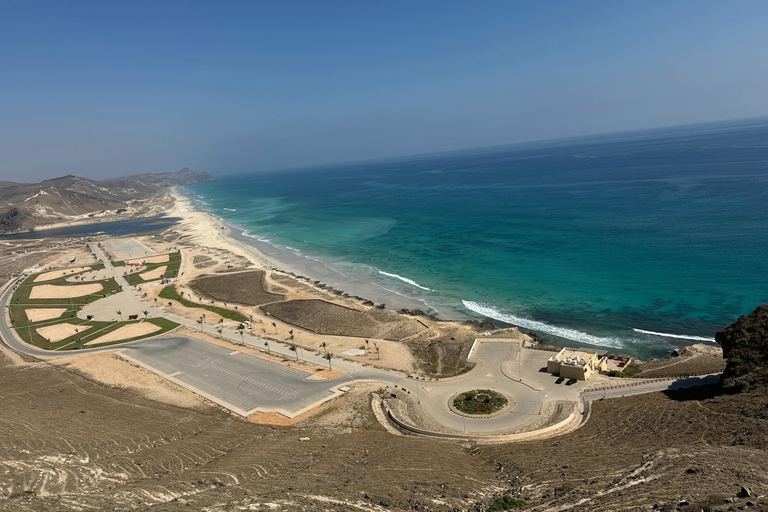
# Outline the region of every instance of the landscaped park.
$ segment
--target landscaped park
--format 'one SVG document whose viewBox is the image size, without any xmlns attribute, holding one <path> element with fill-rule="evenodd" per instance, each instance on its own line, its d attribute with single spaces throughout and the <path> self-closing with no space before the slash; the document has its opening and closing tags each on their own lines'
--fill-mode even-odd
<svg viewBox="0 0 768 512">
<path fill-rule="evenodd" d="M 139 286 L 146 282 L 164 279 L 169 279 L 177 277 L 181 262 L 181 256 L 179 251 L 166 254 L 162 254 L 149 256 L 127 260 L 111 262 L 114 267 L 124 267 L 124 277 L 131 286 Z"/>
<path fill-rule="evenodd" d="M 11 322 L 17 333 L 25 342 L 47 350 L 68 350 L 106 346 L 158 335 L 173 329 L 179 325 L 163 318 L 139 318 L 115 321 L 96 320 L 88 317 L 82 318 L 77 314 L 87 305 L 122 291 L 115 279 L 99 272 L 104 268 L 94 266 L 44 272 L 31 275 L 17 287 L 8 307 Z"/>
</svg>

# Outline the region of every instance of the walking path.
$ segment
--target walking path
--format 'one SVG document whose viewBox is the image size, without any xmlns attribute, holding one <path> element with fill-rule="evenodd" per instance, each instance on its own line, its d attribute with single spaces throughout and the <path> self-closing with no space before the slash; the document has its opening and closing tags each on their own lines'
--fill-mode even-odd
<svg viewBox="0 0 768 512">
<path fill-rule="evenodd" d="M 342 359 L 333 359 L 333 367 L 349 375 L 309 386 L 297 385 L 297 375 L 266 366 L 258 358 L 247 356 L 233 364 L 230 349 L 205 349 L 200 341 L 181 336 L 147 339 L 109 347 L 79 350 L 78 354 L 118 350 L 148 368 L 226 406 L 240 414 L 247 414 L 256 410 L 282 410 L 290 417 L 338 394 L 341 385 L 357 382 L 374 382 L 409 392 L 427 423 L 440 426 L 440 430 L 468 437 L 496 436 L 525 429 L 527 425 L 546 423 L 543 418 L 557 403 L 568 402 L 575 404 L 602 399 L 710 383 L 716 381 L 717 375 L 693 378 L 651 382 L 613 389 L 589 391 L 590 382 L 579 382 L 571 386 L 556 383 L 556 378 L 542 370 L 551 353 L 521 348 L 520 343 L 479 340 L 470 357 L 476 364 L 475 368 L 461 377 L 436 381 L 415 380 L 395 371 L 379 369 Z M 197 322 L 163 310 L 143 300 L 139 292 L 128 284 L 120 270 L 114 267 L 98 246 L 91 244 L 91 250 L 104 265 L 106 274 L 115 278 L 121 289 L 119 301 L 108 306 L 122 308 L 123 314 L 148 312 L 148 317 L 163 317 L 193 329 L 201 327 Z M 448 405 L 455 394 L 473 389 L 491 389 L 506 395 L 514 404 L 510 411 L 491 418 L 473 418 L 455 414 Z M 6 287 L 0 298 L 4 311 L 0 323 L 0 334 L 7 345 L 18 352 L 37 357 L 71 356 L 72 352 L 51 352 L 27 345 L 10 328 L 6 305 L 13 292 L 13 285 Z M 224 328 L 221 335 L 228 340 L 261 350 L 267 340 L 272 352 L 291 359 L 297 355 L 289 346 L 247 333 Z M 319 352 L 301 349 L 305 361 L 321 366 L 328 364 Z M 614 379 L 615 384 L 622 384 L 622 379 Z"/>
</svg>

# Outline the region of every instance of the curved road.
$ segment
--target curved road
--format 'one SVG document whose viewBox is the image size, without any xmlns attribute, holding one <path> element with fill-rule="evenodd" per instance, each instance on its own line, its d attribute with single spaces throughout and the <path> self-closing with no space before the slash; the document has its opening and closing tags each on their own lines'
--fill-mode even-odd
<svg viewBox="0 0 768 512">
<path fill-rule="evenodd" d="M 510 432 L 542 419 L 553 401 L 575 402 L 641 393 L 708 383 L 714 381 L 718 376 L 696 379 L 685 379 L 642 384 L 619 390 L 592 392 L 586 390 L 588 383 L 580 382 L 572 386 L 557 385 L 554 377 L 540 370 L 550 353 L 534 350 L 522 350 L 516 342 L 497 342 L 481 339 L 473 359 L 478 363 L 474 369 L 461 377 L 439 381 L 422 381 L 410 379 L 398 372 L 378 369 L 341 359 L 334 359 L 334 368 L 347 372 L 349 376 L 325 382 L 327 388 L 357 381 L 375 382 L 394 387 L 407 388 L 421 406 L 422 412 L 430 422 L 450 431 L 477 434 L 494 434 Z M 516 403 L 509 412 L 496 417 L 480 419 L 462 416 L 451 411 L 448 405 L 454 394 L 471 389 L 493 389 L 506 395 Z M 0 296 L 4 312 L 0 317 L 0 335 L 7 345 L 18 352 L 36 357 L 72 356 L 72 352 L 52 352 L 28 345 L 19 338 L 10 326 L 7 306 L 15 286 L 25 278 L 20 278 L 6 287 Z M 113 275 L 126 294 L 134 294 L 132 298 L 153 316 L 162 316 L 187 327 L 197 328 L 196 322 L 162 310 L 142 300 L 138 292 L 131 287 L 96 246 L 91 246 L 94 253 L 105 265 L 106 273 Z M 114 346 L 78 350 L 78 354 L 108 351 L 124 351 L 128 355 L 138 350 L 151 351 L 153 347 L 167 347 L 184 341 L 204 343 L 187 337 L 176 336 L 145 339 Z M 224 329 L 224 336 L 261 351 L 265 340 L 260 337 Z M 287 346 L 270 340 L 271 351 L 290 358 L 296 356 Z M 322 366 L 328 363 L 313 351 L 302 350 L 304 360 Z M 296 387 L 295 379 L 277 376 L 275 382 L 283 382 L 286 388 L 309 391 L 310 387 Z M 255 374 L 263 370 L 254 362 L 249 362 Z M 206 382 L 197 378 L 197 388 Z M 173 374 L 164 374 L 169 378 L 173 379 Z"/>
</svg>

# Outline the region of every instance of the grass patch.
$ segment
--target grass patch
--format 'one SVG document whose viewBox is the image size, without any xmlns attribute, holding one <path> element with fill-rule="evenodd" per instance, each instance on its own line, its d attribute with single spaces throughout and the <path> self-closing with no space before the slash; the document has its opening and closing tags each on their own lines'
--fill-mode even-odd
<svg viewBox="0 0 768 512">
<path fill-rule="evenodd" d="M 35 307 L 50 305 L 77 307 L 84 305 L 122 290 L 113 278 L 80 282 L 70 282 L 66 281 L 68 276 L 45 282 L 44 285 L 65 286 L 79 286 L 85 284 L 92 284 L 97 283 L 102 285 L 102 290 L 92 294 L 71 298 L 37 299 L 30 299 L 30 295 L 33 287 L 42 283 L 33 283 L 38 274 L 34 274 L 26 279 L 15 291 L 11 300 L 11 305 L 15 305 Z"/>
<path fill-rule="evenodd" d="M 181 256 L 179 251 L 169 254 L 169 261 L 167 262 L 153 263 L 145 265 L 145 269 L 140 272 L 126 274 L 124 277 L 131 286 L 138 286 L 144 283 L 162 279 L 163 278 L 174 278 L 178 276 L 181 262 Z M 149 280 L 145 281 L 141 276 L 146 273 L 154 270 L 160 267 L 167 267 L 165 272 L 162 276 Z M 118 266 L 116 262 L 113 266 Z"/>
<path fill-rule="evenodd" d="M 500 410 L 507 405 L 508 401 L 506 397 L 491 390 L 473 390 L 465 392 L 454 398 L 453 405 L 457 410 L 467 414 L 491 414 Z"/>
<path fill-rule="evenodd" d="M 526 501 L 518 498 L 514 498 L 508 495 L 503 496 L 498 498 L 492 502 L 488 509 L 487 508 L 488 512 L 495 512 L 526 508 L 524 507 L 528 506 Z"/>
<path fill-rule="evenodd" d="M 162 289 L 158 296 L 161 298 L 172 300 L 179 302 L 183 307 L 204 309 L 211 312 L 215 313 L 224 318 L 239 322 L 243 322 L 249 319 L 248 317 L 238 312 L 223 308 L 201 303 L 196 303 L 182 298 L 178 293 L 174 285 L 170 285 Z"/>
<path fill-rule="evenodd" d="M 118 340 L 110 342 L 90 345 L 86 348 L 104 347 L 138 340 L 151 337 L 155 337 L 174 329 L 180 325 L 165 318 L 152 318 L 144 321 L 156 325 L 161 328 L 160 330 L 149 334 L 134 337 L 122 340 Z M 140 322 L 138 321 L 129 321 L 127 322 L 118 322 L 115 328 L 100 332 L 95 336 L 91 336 L 90 340 L 98 337 L 113 331 L 125 325 Z"/>
<path fill-rule="evenodd" d="M 627 378 L 632 377 L 640 373 L 642 370 L 638 364 L 633 360 L 621 371 L 615 370 L 608 371 L 607 374 L 608 376 L 615 377 Z"/>
</svg>

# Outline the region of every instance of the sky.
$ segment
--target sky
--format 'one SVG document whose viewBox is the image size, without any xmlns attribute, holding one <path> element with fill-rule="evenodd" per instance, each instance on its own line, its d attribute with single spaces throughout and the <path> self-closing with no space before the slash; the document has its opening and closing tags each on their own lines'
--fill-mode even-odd
<svg viewBox="0 0 768 512">
<path fill-rule="evenodd" d="M 67 1 L 4 0 L 0 5 L 0 180 L 32 181 L 68 174 L 99 178 L 146 172 L 167 172 L 186 167 L 215 174 L 254 172 L 647 128 L 768 116 L 768 1 L 725 1 L 453 2 L 449 1 L 325 2 Z"/>
</svg>

